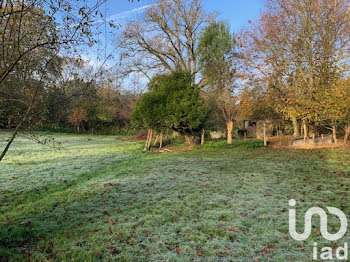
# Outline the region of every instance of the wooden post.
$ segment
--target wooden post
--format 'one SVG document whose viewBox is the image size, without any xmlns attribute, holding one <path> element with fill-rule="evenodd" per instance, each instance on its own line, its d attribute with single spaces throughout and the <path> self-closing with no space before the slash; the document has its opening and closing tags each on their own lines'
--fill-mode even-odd
<svg viewBox="0 0 350 262">
<path fill-rule="evenodd" d="M 306 120 L 303 120 L 303 128 L 304 140 L 304 144 L 306 144 L 306 140 L 308 137 L 308 133 Z"/>
<path fill-rule="evenodd" d="M 264 120 L 263 127 L 263 129 L 264 143 L 265 148 L 267 145 L 267 141 L 266 128 L 266 124 Z"/>
<path fill-rule="evenodd" d="M 204 145 L 205 141 L 205 130 L 203 127 L 201 137 L 201 145 Z"/>
</svg>

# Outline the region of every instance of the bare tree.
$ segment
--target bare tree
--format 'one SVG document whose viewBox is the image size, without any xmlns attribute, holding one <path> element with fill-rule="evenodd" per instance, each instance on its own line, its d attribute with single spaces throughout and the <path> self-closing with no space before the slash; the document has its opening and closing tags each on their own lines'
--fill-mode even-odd
<svg viewBox="0 0 350 262">
<path fill-rule="evenodd" d="M 122 49 L 121 59 L 122 63 L 126 65 L 126 74 L 136 72 L 140 72 L 150 79 L 153 72 L 170 71 L 180 68 L 191 72 L 195 75 L 198 71 L 197 58 L 197 46 L 200 35 L 203 28 L 213 17 L 205 13 L 200 0 L 160 0 L 155 5 L 151 6 L 141 18 L 129 23 L 125 28 L 119 40 L 119 45 Z"/>
</svg>

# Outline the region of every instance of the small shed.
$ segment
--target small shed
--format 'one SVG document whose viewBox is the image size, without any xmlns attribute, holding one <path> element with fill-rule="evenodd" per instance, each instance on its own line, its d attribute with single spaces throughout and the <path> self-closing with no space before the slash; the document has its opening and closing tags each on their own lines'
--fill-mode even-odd
<svg viewBox="0 0 350 262">
<path fill-rule="evenodd" d="M 251 138 L 256 137 L 257 131 L 257 121 L 248 120 L 244 120 L 244 128 L 246 136 Z"/>
<path fill-rule="evenodd" d="M 254 138 L 263 139 L 264 137 L 264 122 L 265 124 L 266 130 L 266 134 L 268 137 L 272 137 L 274 128 L 272 121 L 268 120 L 244 120 L 244 129 L 247 137 L 250 138 Z"/>
</svg>

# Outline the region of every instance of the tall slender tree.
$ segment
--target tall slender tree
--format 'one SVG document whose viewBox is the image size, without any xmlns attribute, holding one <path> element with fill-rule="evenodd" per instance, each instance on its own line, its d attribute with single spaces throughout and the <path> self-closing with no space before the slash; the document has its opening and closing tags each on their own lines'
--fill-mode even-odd
<svg viewBox="0 0 350 262">
<path fill-rule="evenodd" d="M 235 37 L 231 34 L 230 29 L 228 24 L 221 22 L 212 22 L 205 30 L 201 37 L 198 50 L 199 56 L 199 62 L 204 82 L 209 88 L 209 92 L 216 98 L 217 106 L 226 124 L 227 130 L 227 143 L 232 144 L 232 138 L 233 124 L 237 109 L 235 93 L 235 85 L 237 64 L 235 64 L 237 56 L 235 52 Z"/>
</svg>

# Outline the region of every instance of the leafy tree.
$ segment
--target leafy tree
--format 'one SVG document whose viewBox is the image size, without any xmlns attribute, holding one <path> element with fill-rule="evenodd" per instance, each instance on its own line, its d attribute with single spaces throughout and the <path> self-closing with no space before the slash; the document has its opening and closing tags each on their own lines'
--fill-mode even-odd
<svg viewBox="0 0 350 262">
<path fill-rule="evenodd" d="M 199 56 L 199 61 L 204 81 L 211 89 L 212 94 L 216 99 L 218 108 L 226 124 L 227 130 L 227 143 L 231 145 L 232 141 L 233 122 L 237 111 L 236 100 L 237 100 L 234 94 L 234 86 L 236 69 L 235 60 L 236 56 L 234 51 L 235 45 L 235 37 L 230 33 L 230 29 L 228 24 L 221 22 L 212 22 L 205 30 L 200 39 L 198 50 Z"/>
<path fill-rule="evenodd" d="M 136 104 L 131 116 L 133 124 L 140 127 L 144 127 L 148 128 L 148 133 L 146 142 L 145 146 L 145 150 L 149 149 L 151 145 L 154 130 L 158 131 L 165 126 L 165 98 L 163 92 L 151 91 L 145 94 L 140 98 Z"/>
<path fill-rule="evenodd" d="M 200 90 L 198 86 L 194 84 L 191 73 L 183 71 L 175 71 L 169 74 L 155 76 L 149 83 L 149 92 L 142 96 L 137 103 L 132 114 L 132 120 L 134 124 L 145 127 L 149 129 L 147 142 L 145 148 L 149 149 L 152 138 L 153 130 L 158 130 L 165 127 L 178 132 L 184 135 L 187 143 L 192 146 L 193 142 L 192 136 L 201 130 L 201 129 L 207 114 L 207 109 L 206 105 L 200 96 Z"/>
<path fill-rule="evenodd" d="M 87 120 L 87 113 L 85 109 L 81 107 L 76 107 L 78 108 L 74 108 L 73 112 L 68 117 L 68 121 L 77 128 L 78 134 L 80 130 L 80 126 L 82 126 L 82 122 Z"/>
<path fill-rule="evenodd" d="M 159 89 L 166 95 L 166 125 L 170 128 L 184 135 L 187 143 L 189 144 L 193 144 L 192 135 L 200 131 L 207 116 L 207 107 L 200 95 L 200 90 L 198 86 L 193 83 L 193 78 L 190 72 L 180 71 L 175 71 L 163 79 L 160 83 Z"/>
<path fill-rule="evenodd" d="M 244 47 L 246 60 L 254 78 L 259 80 L 274 91 L 280 102 L 277 107 L 279 111 L 292 120 L 295 129 L 294 136 L 298 135 L 297 119 L 301 121 L 303 126 L 304 137 L 308 136 L 307 123 L 315 123 L 329 125 L 330 122 L 335 136 L 336 132 L 336 124 L 339 113 L 335 113 L 338 109 L 326 103 L 332 102 L 325 97 L 330 93 L 337 81 L 348 74 L 350 54 L 348 46 L 350 35 L 349 1 L 307 0 L 303 1 L 285 0 L 267 0 L 265 11 L 257 22 L 253 24 L 249 29 L 242 32 L 241 37 Z"/>
</svg>

